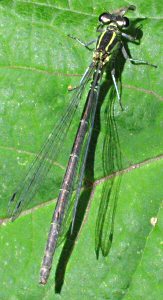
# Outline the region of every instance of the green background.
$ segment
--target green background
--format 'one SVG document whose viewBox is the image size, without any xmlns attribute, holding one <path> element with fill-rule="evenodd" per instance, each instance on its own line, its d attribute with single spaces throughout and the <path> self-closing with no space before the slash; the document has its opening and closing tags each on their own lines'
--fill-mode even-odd
<svg viewBox="0 0 163 300">
<path fill-rule="evenodd" d="M 81 228 L 83 210 L 79 211 L 78 237 L 74 243 L 68 240 L 62 252 L 62 246 L 57 249 L 52 271 L 47 285 L 43 287 L 38 284 L 40 267 L 55 201 L 67 161 L 67 150 L 71 147 L 73 134 L 76 128 L 83 105 L 82 103 L 72 126 L 62 154 L 57 160 L 58 165 L 52 169 L 45 184 L 31 205 L 37 208 L 31 210 L 12 223 L 6 222 L 1 225 L 0 266 L 0 299 L 7 299 L 126 299 L 162 299 L 163 291 L 161 261 L 163 255 L 161 251 L 163 226 L 161 205 L 162 195 L 162 148 L 163 144 L 162 133 L 163 124 L 162 119 L 163 113 L 161 75 L 161 33 L 162 5 L 153 1 L 138 1 L 136 11 L 128 14 L 133 22 L 141 18 L 137 26 L 141 24 L 143 35 L 140 45 L 130 44 L 128 46 L 133 58 L 143 59 L 158 65 L 157 69 L 146 66 L 135 66 L 127 62 L 121 75 L 123 112 L 122 112 L 116 99 L 114 105 L 114 116 L 108 115 L 108 107 L 114 93 L 111 88 L 105 96 L 105 88 L 100 98 L 105 98 L 100 115 L 100 126 L 94 131 L 99 131 L 97 144 L 91 146 L 95 146 L 95 156 L 94 163 L 90 162 L 87 167 L 87 180 L 95 182 L 89 204 L 85 203 L 88 198 L 90 190 L 81 198 L 81 206 L 87 207 Z M 89 41 L 98 35 L 95 32 L 98 22 L 98 15 L 107 10 L 111 11 L 129 3 L 122 1 L 66 1 L 2 1 L 0 3 L 0 113 L 0 156 L 1 172 L 0 189 L 1 221 L 5 220 L 8 200 L 25 173 L 41 145 L 68 104 L 70 97 L 67 92 L 68 84 L 77 85 L 93 55 L 66 35 L 71 34 L 85 41 Z M 153 227 L 150 221 L 152 217 L 158 217 L 157 225 Z M 99 259 L 96 259 L 95 250 L 100 243 Z M 109 239 L 110 227 L 113 234 L 111 249 Z M 94 171 L 92 179 L 90 172 L 91 167 Z M 118 170 L 125 170 L 109 177 Z M 111 220 L 110 211 L 115 216 Z M 61 289 L 61 295 L 55 293 Z M 106 157 L 103 163 L 104 153 Z"/>
</svg>

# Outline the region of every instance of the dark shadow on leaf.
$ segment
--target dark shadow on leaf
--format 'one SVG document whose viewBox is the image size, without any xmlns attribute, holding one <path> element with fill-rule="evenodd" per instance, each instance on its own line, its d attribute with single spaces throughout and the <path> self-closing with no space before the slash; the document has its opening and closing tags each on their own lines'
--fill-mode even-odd
<svg viewBox="0 0 163 300">
<path fill-rule="evenodd" d="M 71 232 L 71 224 L 70 226 L 66 236 L 66 240 L 60 256 L 55 275 L 55 292 L 60 294 L 64 280 L 67 264 L 71 255 L 72 252 L 75 245 L 76 240 L 81 227 L 84 216 L 88 203 L 90 197 L 91 189 L 87 190 L 83 191 L 81 195 L 79 200 L 78 207 L 75 218 L 75 221 L 74 225 L 72 234 Z"/>
</svg>

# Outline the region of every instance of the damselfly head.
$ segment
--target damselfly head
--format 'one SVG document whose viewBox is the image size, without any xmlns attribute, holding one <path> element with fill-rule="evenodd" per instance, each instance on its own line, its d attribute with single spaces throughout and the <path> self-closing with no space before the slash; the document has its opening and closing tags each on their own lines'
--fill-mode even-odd
<svg viewBox="0 0 163 300">
<path fill-rule="evenodd" d="M 116 25 L 121 28 L 125 28 L 129 26 L 129 19 L 126 17 L 123 16 L 130 10 L 133 11 L 137 8 L 133 5 L 129 5 L 129 6 L 118 9 L 120 10 L 115 11 L 111 14 L 112 13 L 106 12 L 102 13 L 99 17 L 99 22 L 101 22 L 103 26 L 104 25 L 110 25 L 108 24 L 112 23 Z"/>
<path fill-rule="evenodd" d="M 109 25 L 111 23 L 115 24 L 119 27 L 121 28 L 125 27 L 125 28 L 129 26 L 129 19 L 127 17 L 123 17 L 119 15 L 116 15 L 105 12 L 106 13 L 102 13 L 99 17 L 99 21 L 103 24 L 101 25 Z"/>
</svg>

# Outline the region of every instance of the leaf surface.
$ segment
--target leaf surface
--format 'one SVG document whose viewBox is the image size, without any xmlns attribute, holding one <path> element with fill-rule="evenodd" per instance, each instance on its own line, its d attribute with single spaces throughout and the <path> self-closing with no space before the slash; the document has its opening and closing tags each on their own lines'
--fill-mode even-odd
<svg viewBox="0 0 163 300">
<path fill-rule="evenodd" d="M 39 271 L 55 202 L 67 162 L 67 149 L 71 148 L 73 134 L 77 127 L 84 102 L 81 102 L 80 108 L 73 122 L 68 138 L 65 143 L 62 154 L 54 166 L 45 183 L 31 204 L 34 208 L 13 223 L 6 223 L 1 226 L 0 266 L 1 264 L 0 280 L 0 299 L 54 299 L 54 287 L 61 292 L 62 299 L 154 299 L 161 299 L 161 237 L 162 231 L 161 214 L 162 186 L 162 123 L 163 107 L 162 103 L 161 64 L 161 3 L 139 1 L 136 12 L 128 14 L 132 21 L 142 25 L 143 34 L 140 45 L 127 44 L 133 58 L 142 59 L 158 65 L 157 69 L 141 65 L 137 66 L 126 63 L 121 74 L 123 113 L 116 99 L 114 105 L 114 117 L 108 113 L 110 100 L 114 91 L 113 87 L 109 89 L 107 80 L 102 86 L 101 97 L 103 103 L 93 131 L 99 135 L 92 142 L 89 161 L 87 166 L 86 179 L 94 182 L 94 192 L 91 193 L 90 202 L 85 213 L 84 225 L 81 226 L 82 217 L 78 224 L 79 234 L 76 242 L 66 241 L 65 246 L 58 248 L 49 282 L 45 287 L 39 286 Z M 70 100 L 67 90 L 68 85 L 76 86 L 92 58 L 92 54 L 74 41 L 68 38 L 66 34 L 71 34 L 85 41 L 90 41 L 97 35 L 95 31 L 98 23 L 98 15 L 107 10 L 111 11 L 124 5 L 123 1 L 110 1 L 108 6 L 108 1 L 86 1 L 8 1 L 0 1 L 1 36 L 0 51 L 0 102 L 1 115 L 0 132 L 1 136 L 0 157 L 1 171 L 0 190 L 1 220 L 6 217 L 7 203 L 14 190 L 27 171 L 28 167 Z M 116 207 L 113 222 L 109 221 L 110 206 L 116 200 Z M 81 206 L 87 207 L 89 190 L 81 198 Z M 158 221 L 154 229 L 150 223 L 152 217 L 157 217 Z M 113 241 L 109 245 L 109 228 L 113 229 Z M 99 260 L 96 259 L 95 250 L 100 241 Z M 139 22 L 135 21 L 139 18 L 143 19 Z M 84 208 L 80 214 L 84 216 Z M 56 299 L 61 297 L 56 294 Z"/>
</svg>

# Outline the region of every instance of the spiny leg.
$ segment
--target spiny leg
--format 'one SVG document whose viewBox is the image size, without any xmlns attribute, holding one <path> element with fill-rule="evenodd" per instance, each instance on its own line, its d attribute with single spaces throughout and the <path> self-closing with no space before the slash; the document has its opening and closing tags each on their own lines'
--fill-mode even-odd
<svg viewBox="0 0 163 300">
<path fill-rule="evenodd" d="M 118 100 L 121 108 L 123 111 L 123 107 L 122 106 L 120 94 L 118 88 L 115 77 L 115 69 L 112 69 L 111 74 L 112 78 L 115 88 L 117 95 Z"/>
<path fill-rule="evenodd" d="M 155 65 L 142 60 L 141 60 L 130 58 L 123 44 L 122 49 L 122 53 L 125 59 L 130 61 L 132 63 L 133 62 L 137 64 L 143 64 L 151 66 L 157 68 L 157 66 Z"/>
<path fill-rule="evenodd" d="M 132 42 L 134 42 L 136 39 L 137 38 L 130 35 L 123 32 L 122 31 L 122 36 L 126 38 L 128 40 Z"/>
<path fill-rule="evenodd" d="M 89 50 L 94 50 L 88 47 L 90 46 L 90 45 L 94 43 L 96 43 L 97 39 L 95 39 L 91 41 L 86 43 L 80 40 L 80 39 L 69 34 L 68 33 L 68 37 L 69 37 L 75 40 L 80 44 Z"/>
</svg>

